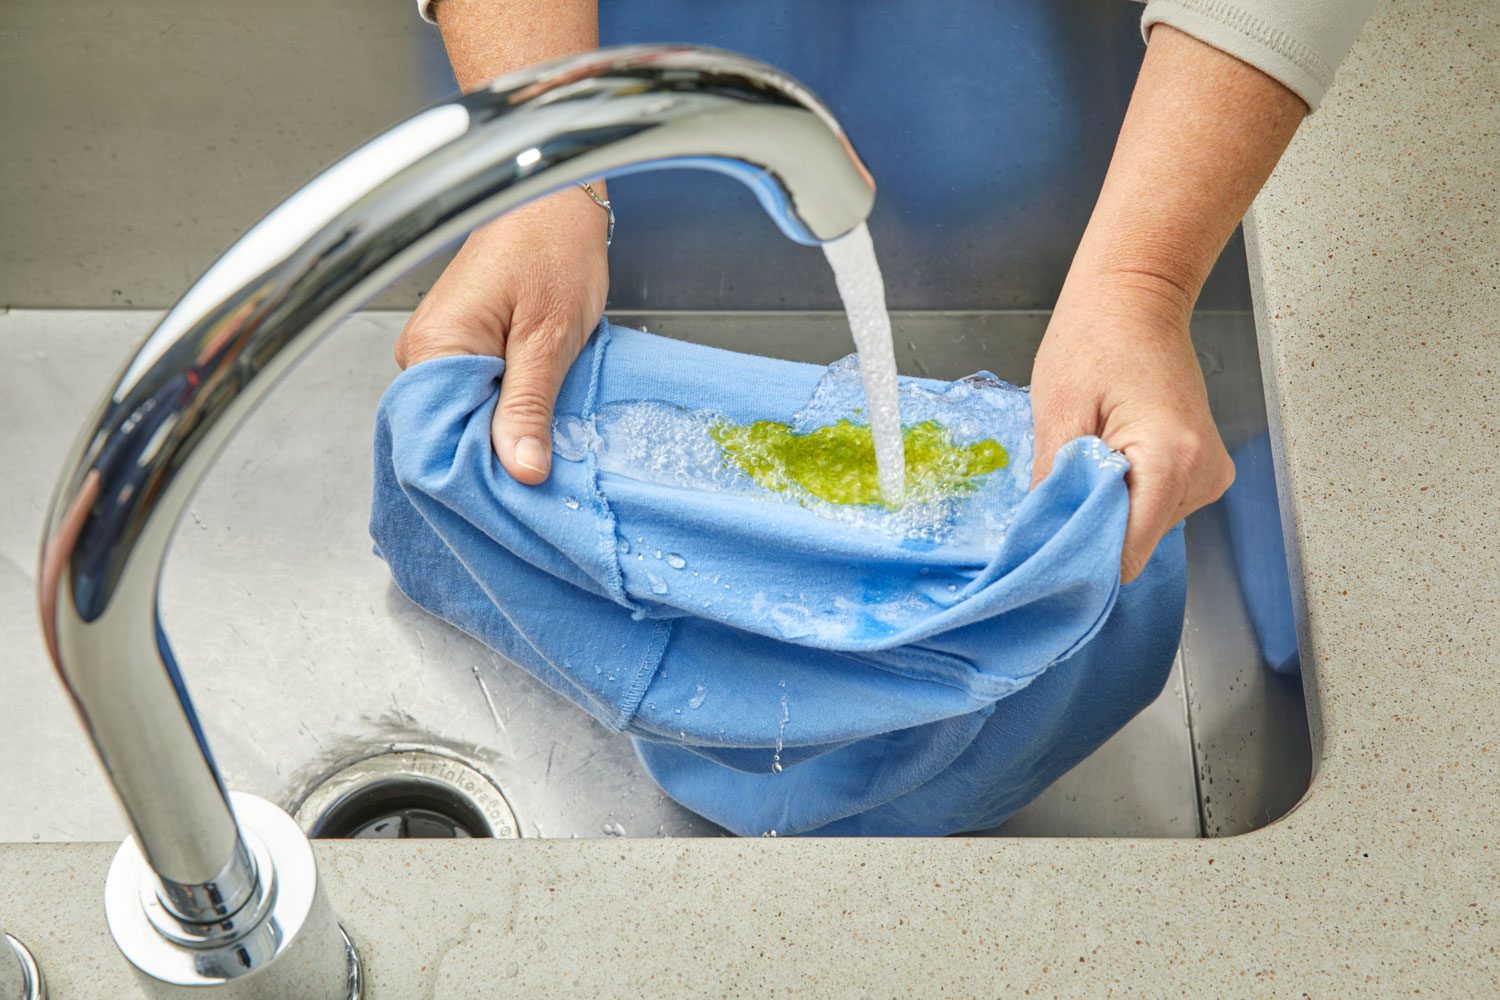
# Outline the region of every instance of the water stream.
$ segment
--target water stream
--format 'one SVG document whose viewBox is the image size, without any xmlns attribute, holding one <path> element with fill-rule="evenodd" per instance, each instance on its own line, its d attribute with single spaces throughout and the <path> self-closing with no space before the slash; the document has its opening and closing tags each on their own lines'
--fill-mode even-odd
<svg viewBox="0 0 1500 1000">
<path fill-rule="evenodd" d="M 899 411 L 897 373 L 890 320 L 886 305 L 883 281 L 867 225 L 862 223 L 848 234 L 823 245 L 848 317 L 859 362 L 875 454 L 881 498 L 886 506 L 894 508 L 902 504 L 905 492 L 905 458 Z"/>
</svg>

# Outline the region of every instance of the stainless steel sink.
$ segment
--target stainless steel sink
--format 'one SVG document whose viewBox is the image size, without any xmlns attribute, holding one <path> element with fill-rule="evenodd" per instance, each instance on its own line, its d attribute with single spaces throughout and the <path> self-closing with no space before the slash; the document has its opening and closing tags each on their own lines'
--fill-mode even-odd
<svg viewBox="0 0 1500 1000">
<path fill-rule="evenodd" d="M 404 315 L 366 312 L 351 319 L 281 385 L 220 458 L 180 528 L 164 582 L 163 615 L 227 784 L 294 809 L 323 778 L 358 760 L 391 749 L 426 750 L 468 763 L 500 791 L 520 837 L 715 836 L 723 832 L 666 799 L 643 774 L 630 745 L 476 642 L 412 606 L 394 589 L 367 536 L 371 415 L 394 372 L 390 351 Z M 1291 809 L 1308 785 L 1311 759 L 1301 684 L 1269 673 L 1261 663 L 1236 579 L 1222 511 L 1215 506 L 1189 521 L 1190 588 L 1187 626 L 1177 664 L 1163 696 L 1110 742 L 992 835 L 1192 837 L 1230 835 L 1267 824 Z M 120 840 L 125 825 L 46 659 L 36 624 L 34 566 L 42 515 L 58 466 L 96 394 L 158 313 L 50 311 L 0 313 L 0 469 L 0 641 L 7 653 L 0 688 L 0 841 Z M 1035 312 L 908 313 L 895 316 L 900 366 L 907 373 L 953 378 L 983 368 L 1024 383 L 1047 316 Z M 720 346 L 824 363 L 849 352 L 847 327 L 835 312 L 614 313 L 613 321 Z M 1193 325 L 1216 416 L 1231 449 L 1267 428 L 1252 322 L 1246 313 L 1202 313 Z"/>
</svg>

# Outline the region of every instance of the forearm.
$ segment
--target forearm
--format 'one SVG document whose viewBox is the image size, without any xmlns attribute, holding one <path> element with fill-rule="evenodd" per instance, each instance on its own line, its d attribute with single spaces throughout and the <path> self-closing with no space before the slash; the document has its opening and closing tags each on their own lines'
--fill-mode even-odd
<svg viewBox="0 0 1500 1000">
<path fill-rule="evenodd" d="M 1101 284 L 1114 289 L 1134 289 L 1185 317 L 1222 248 L 1271 171 L 1308 109 L 1292 91 L 1258 70 L 1164 24 L 1152 31 L 1148 49 L 1101 193 L 1065 284 L 1063 298 L 1094 295 Z"/>
<path fill-rule="evenodd" d="M 459 86 L 465 93 L 500 75 L 541 62 L 598 48 L 597 0 L 436 0 L 427 10 L 437 24 Z M 570 228 L 574 222 L 557 218 L 558 205 L 567 205 L 574 221 L 583 226 L 591 239 L 596 228 L 603 233 L 607 217 L 584 192 L 552 195 L 511 212 L 509 216 L 476 230 L 481 239 L 494 234 L 506 243 L 505 230 L 546 217 L 548 226 Z M 601 179 L 593 183 L 599 197 L 607 197 L 607 188 Z"/>
<path fill-rule="evenodd" d="M 403 368 L 436 358 L 457 355 L 492 355 L 506 358 L 505 374 L 491 426 L 492 448 L 508 474 L 520 483 L 537 484 L 547 479 L 551 464 L 552 407 L 565 375 L 600 319 L 608 289 L 607 237 L 609 217 L 585 191 L 571 186 L 508 212 L 474 231 L 413 313 L 397 343 L 396 358 Z M 423 8 L 437 23 L 460 87 L 469 92 L 496 76 L 544 61 L 597 48 L 597 0 L 440 0 Z M 602 181 L 593 188 L 603 195 Z"/>
<path fill-rule="evenodd" d="M 597 0 L 438 0 L 431 8 L 460 88 L 466 92 L 499 75 L 536 63 L 598 47 Z"/>
</svg>

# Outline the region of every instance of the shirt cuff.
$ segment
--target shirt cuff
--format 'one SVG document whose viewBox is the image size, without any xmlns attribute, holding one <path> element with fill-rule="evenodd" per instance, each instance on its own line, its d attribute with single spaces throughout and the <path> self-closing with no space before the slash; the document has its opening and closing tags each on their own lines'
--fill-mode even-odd
<svg viewBox="0 0 1500 1000">
<path fill-rule="evenodd" d="M 1300 96 L 1311 110 L 1317 108 L 1330 86 L 1336 69 L 1368 15 L 1374 0 L 1348 0 L 1305 5 L 1271 2 L 1241 4 L 1226 0 L 1148 0 L 1142 20 L 1142 33 L 1145 38 L 1156 23 L 1166 23 L 1266 73 Z"/>
<path fill-rule="evenodd" d="M 417 5 L 419 13 L 422 18 L 430 23 L 437 24 L 433 13 L 433 9 L 435 0 L 417 0 Z"/>
</svg>

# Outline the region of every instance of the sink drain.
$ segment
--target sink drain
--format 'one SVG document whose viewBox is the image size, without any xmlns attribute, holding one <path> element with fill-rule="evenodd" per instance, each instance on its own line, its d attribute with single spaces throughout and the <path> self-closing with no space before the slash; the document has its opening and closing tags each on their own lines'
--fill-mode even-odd
<svg viewBox="0 0 1500 1000">
<path fill-rule="evenodd" d="M 311 837 L 342 839 L 455 838 L 518 838 L 516 817 L 500 790 L 472 766 L 455 758 L 426 751 L 398 751 L 371 756 L 330 774 L 311 790 L 295 810 L 296 819 Z"/>
</svg>

